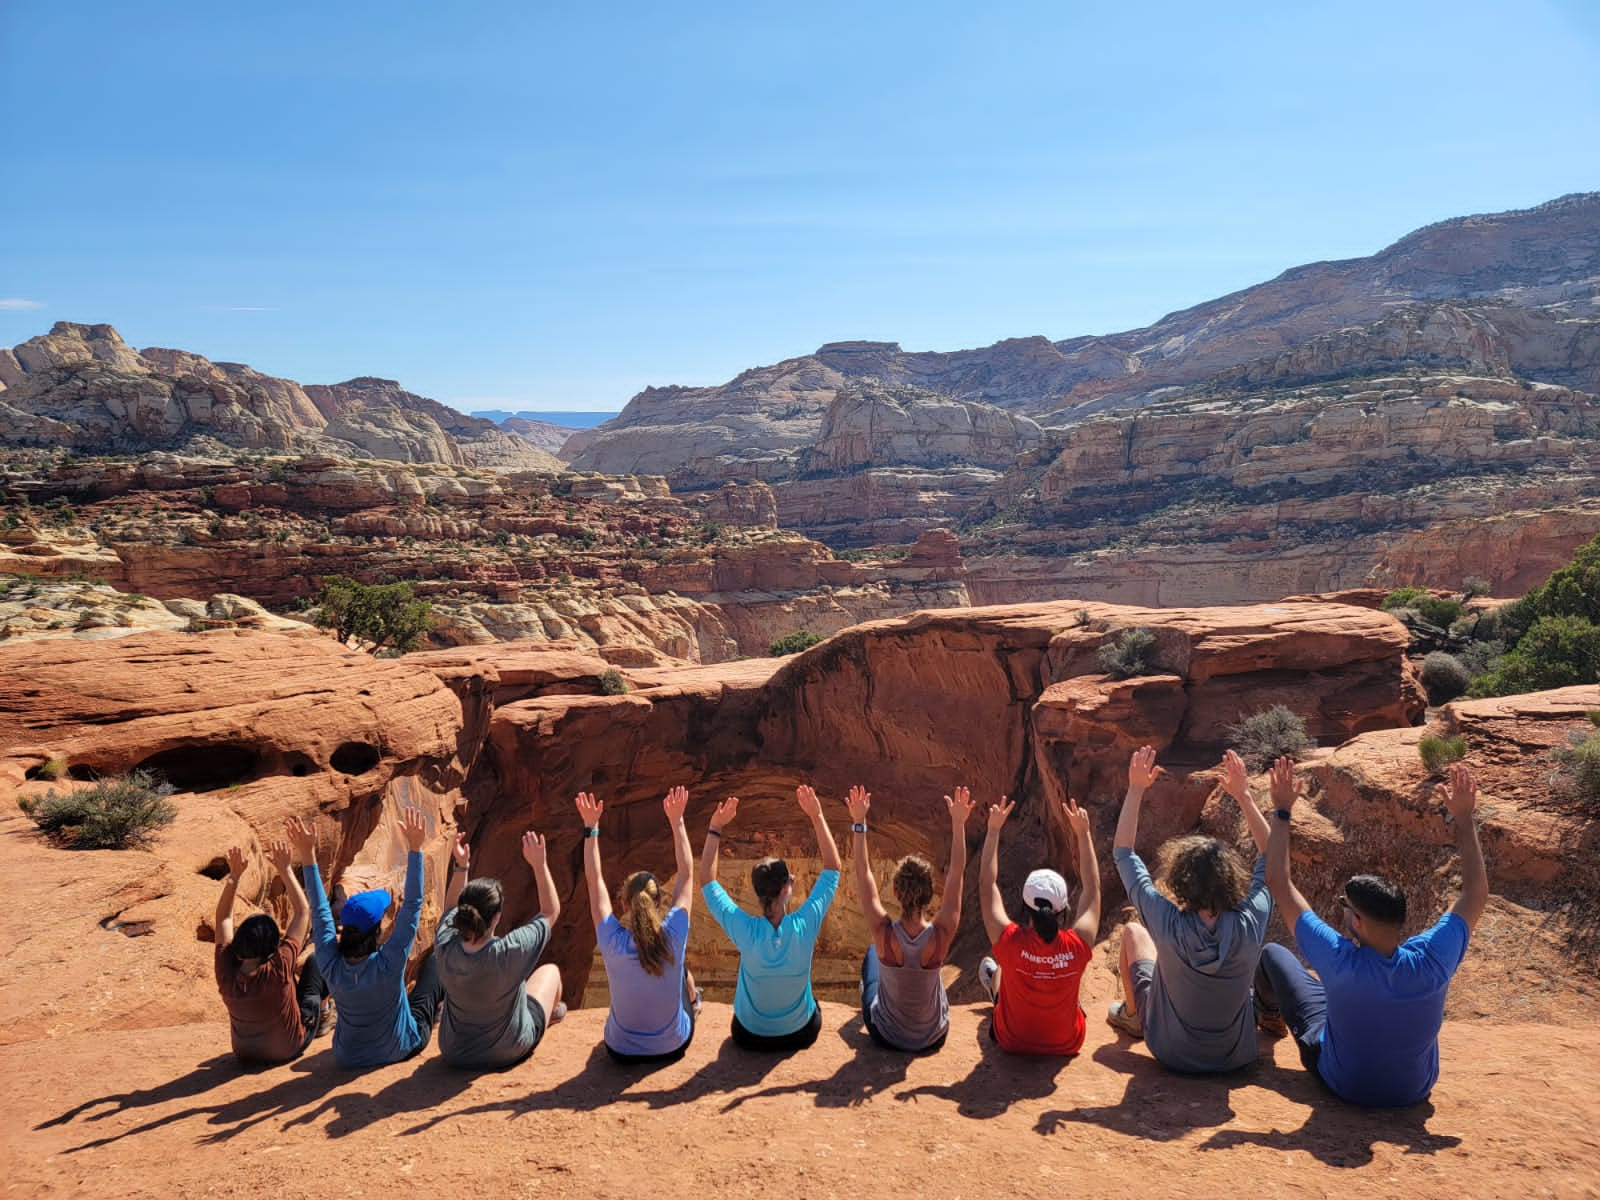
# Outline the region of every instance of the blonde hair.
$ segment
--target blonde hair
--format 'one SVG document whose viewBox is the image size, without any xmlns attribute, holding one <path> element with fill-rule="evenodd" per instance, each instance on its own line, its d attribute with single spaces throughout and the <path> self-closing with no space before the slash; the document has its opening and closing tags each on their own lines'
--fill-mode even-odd
<svg viewBox="0 0 1600 1200">
<path fill-rule="evenodd" d="M 633 938 L 640 966 L 650 975 L 660 976 L 672 961 L 669 946 L 664 932 L 660 908 L 661 890 L 655 877 L 649 871 L 638 871 L 628 877 L 619 893 L 619 907 L 624 910 L 623 923 Z"/>
<path fill-rule="evenodd" d="M 903 910 L 903 915 L 924 914 L 932 901 L 934 892 L 934 878 L 931 864 L 926 859 L 916 855 L 908 855 L 900 860 L 892 876 L 892 889 Z"/>
</svg>

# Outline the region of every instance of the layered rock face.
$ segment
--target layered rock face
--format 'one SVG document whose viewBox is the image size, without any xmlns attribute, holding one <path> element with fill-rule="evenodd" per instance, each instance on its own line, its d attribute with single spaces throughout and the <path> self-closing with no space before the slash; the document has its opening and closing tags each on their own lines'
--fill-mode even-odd
<svg viewBox="0 0 1600 1200">
<path fill-rule="evenodd" d="M 135 452 L 178 449 L 210 439 L 238 448 L 303 452 L 524 470 L 557 470 L 561 464 L 554 457 L 484 419 L 468 417 L 434 401 L 409 393 L 392 381 L 364 378 L 333 386 L 304 388 L 292 381 L 267 376 L 239 363 L 216 363 L 186 351 L 162 349 L 132 350 L 111 326 L 58 322 L 49 333 L 0 354 L 0 437 L 6 444 L 67 446 L 84 452 Z"/>
</svg>

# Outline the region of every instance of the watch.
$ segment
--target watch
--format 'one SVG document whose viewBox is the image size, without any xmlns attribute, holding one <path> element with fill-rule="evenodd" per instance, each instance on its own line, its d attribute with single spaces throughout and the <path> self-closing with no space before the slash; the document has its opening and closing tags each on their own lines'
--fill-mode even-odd
<svg viewBox="0 0 1600 1200">
<path fill-rule="evenodd" d="M 864 834 L 868 833 L 868 827 L 866 823 L 862 822 L 853 822 L 850 827 L 852 832 Z"/>
<path fill-rule="evenodd" d="M 1292 818 L 1292 814 L 1291 810 L 1282 808 L 1274 809 L 1274 815 L 1277 819 L 1288 823 Z"/>
<path fill-rule="evenodd" d="M 586 828 L 586 836 L 592 838 L 598 838 L 600 834 L 600 830 L 598 825 Z"/>
</svg>

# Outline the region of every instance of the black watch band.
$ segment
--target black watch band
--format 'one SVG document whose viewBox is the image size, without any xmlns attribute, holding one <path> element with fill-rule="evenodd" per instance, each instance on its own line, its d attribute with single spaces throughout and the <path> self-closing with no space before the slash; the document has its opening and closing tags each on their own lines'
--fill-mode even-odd
<svg viewBox="0 0 1600 1200">
<path fill-rule="evenodd" d="M 1292 820 L 1292 814 L 1291 810 L 1282 808 L 1274 809 L 1274 816 L 1280 821 L 1288 822 Z"/>
<path fill-rule="evenodd" d="M 868 830 L 867 824 L 863 822 L 854 822 L 850 828 L 853 833 L 867 834 Z"/>
<path fill-rule="evenodd" d="M 586 827 L 586 837 L 593 838 L 598 838 L 600 835 L 600 830 L 597 824 L 596 826 Z"/>
</svg>

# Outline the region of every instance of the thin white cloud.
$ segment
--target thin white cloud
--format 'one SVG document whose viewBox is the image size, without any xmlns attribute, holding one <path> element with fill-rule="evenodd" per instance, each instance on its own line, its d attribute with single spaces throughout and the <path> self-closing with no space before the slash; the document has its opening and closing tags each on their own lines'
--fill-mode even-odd
<svg viewBox="0 0 1600 1200">
<path fill-rule="evenodd" d="M 225 312 L 263 312 L 278 311 L 275 307 L 265 306 L 225 305 L 201 305 L 202 311 Z"/>
<path fill-rule="evenodd" d="M 22 298 L 0 298 L 0 311 L 19 311 L 34 310 L 44 308 L 46 304 L 42 301 Z"/>
</svg>

